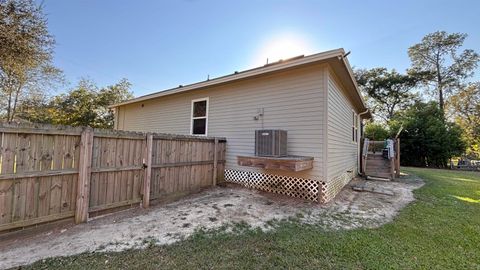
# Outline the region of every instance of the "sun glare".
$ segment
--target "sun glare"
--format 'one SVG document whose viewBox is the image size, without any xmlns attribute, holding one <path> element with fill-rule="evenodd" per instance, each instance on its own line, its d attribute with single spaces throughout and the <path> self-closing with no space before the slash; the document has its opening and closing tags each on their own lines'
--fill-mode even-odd
<svg viewBox="0 0 480 270">
<path fill-rule="evenodd" d="M 293 35 L 284 35 L 272 38 L 267 40 L 264 44 L 260 49 L 257 55 L 254 60 L 254 66 L 266 65 L 268 58 L 268 63 L 276 62 L 277 61 L 282 60 L 301 55 L 305 55 L 312 54 L 313 52 L 308 41 L 301 37 Z"/>
</svg>

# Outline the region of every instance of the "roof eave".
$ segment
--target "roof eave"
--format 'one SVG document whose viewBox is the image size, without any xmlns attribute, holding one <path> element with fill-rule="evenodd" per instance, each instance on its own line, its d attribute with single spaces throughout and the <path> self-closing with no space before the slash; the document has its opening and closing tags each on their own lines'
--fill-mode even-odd
<svg viewBox="0 0 480 270">
<path fill-rule="evenodd" d="M 342 59 L 352 82 L 363 107 L 363 110 L 369 110 L 364 101 L 364 99 L 361 93 L 357 83 L 352 69 L 347 58 L 342 56 Z M 367 114 L 370 114 L 370 118 L 371 118 L 371 114 L 369 113 Z"/>
<path fill-rule="evenodd" d="M 169 89 L 142 96 L 119 103 L 109 106 L 109 108 L 113 108 L 133 103 L 139 102 L 164 96 L 193 90 L 201 88 L 225 83 L 260 75 L 285 69 L 325 60 L 336 57 L 343 57 L 345 51 L 341 48 L 301 58 L 292 62 L 287 61 L 273 65 L 253 69 L 213 79 L 184 86 Z"/>
</svg>

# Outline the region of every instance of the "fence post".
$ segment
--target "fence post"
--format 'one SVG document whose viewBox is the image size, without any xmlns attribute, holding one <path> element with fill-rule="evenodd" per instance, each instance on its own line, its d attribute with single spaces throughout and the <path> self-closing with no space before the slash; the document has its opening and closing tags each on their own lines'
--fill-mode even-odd
<svg viewBox="0 0 480 270">
<path fill-rule="evenodd" d="M 91 165 L 92 161 L 93 137 L 94 136 L 93 129 L 89 128 L 85 128 L 81 134 L 80 150 L 79 163 L 79 171 L 77 193 L 76 204 L 75 219 L 75 223 L 82 223 L 87 221 L 88 217 L 89 198 L 90 190 Z"/>
<path fill-rule="evenodd" d="M 395 161 L 395 157 L 392 157 L 390 160 L 390 170 L 391 180 L 394 180 L 396 175 L 395 172 L 395 168 L 396 164 Z"/>
<path fill-rule="evenodd" d="M 144 161 L 145 160 L 144 168 L 145 166 L 144 173 L 144 178 L 143 193 L 142 206 L 145 208 L 149 208 L 150 194 L 151 172 L 152 170 L 151 165 L 152 167 L 152 154 L 153 140 L 153 136 L 151 133 L 147 133 L 146 138 L 146 145 Z"/>
<path fill-rule="evenodd" d="M 215 137 L 214 144 L 214 158 L 213 163 L 214 161 L 213 168 L 213 186 L 216 186 L 217 180 L 217 172 L 218 164 L 217 166 L 218 160 L 218 145 L 219 141 L 218 138 Z"/>
<path fill-rule="evenodd" d="M 396 150 L 395 148 L 396 154 L 396 177 L 400 177 L 400 138 L 397 138 L 396 143 Z"/>
</svg>

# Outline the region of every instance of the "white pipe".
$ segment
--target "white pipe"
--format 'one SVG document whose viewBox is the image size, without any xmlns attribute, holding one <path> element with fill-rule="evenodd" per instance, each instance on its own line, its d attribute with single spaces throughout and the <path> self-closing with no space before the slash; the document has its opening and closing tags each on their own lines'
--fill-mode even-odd
<svg viewBox="0 0 480 270">
<path fill-rule="evenodd" d="M 367 109 L 367 110 L 363 112 L 358 114 L 359 117 L 364 114 L 365 114 L 369 112 L 369 109 Z"/>
<path fill-rule="evenodd" d="M 363 175 L 360 171 L 360 167 L 362 166 L 361 157 L 363 155 L 359 155 L 360 159 L 359 160 L 359 166 L 357 166 L 357 174 L 359 175 Z M 367 110 L 358 114 L 358 117 L 362 118 L 360 116 L 369 112 L 369 109 L 367 109 Z M 364 170 L 366 169 L 364 168 L 363 168 Z M 363 127 L 362 130 L 363 132 Z M 360 147 L 358 148 L 360 149 Z M 358 151 L 360 152 L 362 151 Z M 368 149 L 367 150 L 368 152 Z"/>
</svg>

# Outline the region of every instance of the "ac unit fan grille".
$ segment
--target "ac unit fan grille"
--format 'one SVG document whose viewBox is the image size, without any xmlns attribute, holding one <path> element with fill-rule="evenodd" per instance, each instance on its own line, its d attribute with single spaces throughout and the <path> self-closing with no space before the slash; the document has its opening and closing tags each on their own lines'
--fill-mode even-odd
<svg viewBox="0 0 480 270">
<path fill-rule="evenodd" d="M 287 131 L 283 130 L 256 130 L 255 135 L 255 155 L 259 156 L 274 157 L 280 157 L 287 156 Z"/>
</svg>

